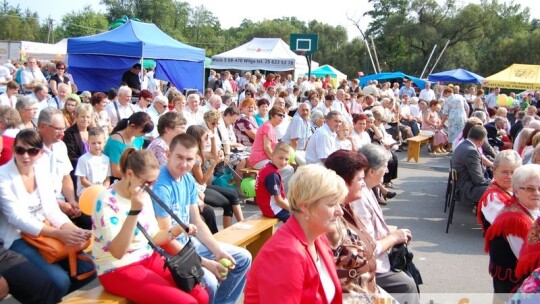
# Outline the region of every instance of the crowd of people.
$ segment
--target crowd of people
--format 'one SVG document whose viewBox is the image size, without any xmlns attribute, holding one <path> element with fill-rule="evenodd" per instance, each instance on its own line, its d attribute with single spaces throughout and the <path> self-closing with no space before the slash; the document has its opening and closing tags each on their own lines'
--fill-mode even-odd
<svg viewBox="0 0 540 304">
<path fill-rule="evenodd" d="M 495 103 L 498 88 L 483 99 L 483 90 L 469 90 L 463 95 L 459 87 L 438 85 L 431 89 L 429 82 L 418 92 L 407 78 L 403 84 L 371 81 L 361 89 L 357 79 L 336 83 L 331 78 L 301 77 L 295 82 L 290 74 L 247 72 L 243 75 L 211 71 L 205 92 L 183 94 L 172 85 L 165 89 L 137 64 L 123 74 L 121 85 L 104 92 L 74 94 L 77 85 L 62 62 L 55 63 L 55 72 L 42 73 L 35 58 L 28 58 L 25 69 L 6 71 L 13 77 L 0 84 L 0 128 L 3 145 L 0 161 L 0 232 L 1 248 L 0 287 L 23 303 L 54 303 L 97 277 L 105 290 L 138 303 L 165 302 L 200 303 L 235 303 L 243 296 L 245 303 L 335 303 L 382 298 L 418 304 L 418 282 L 402 271 L 393 269 L 388 252 L 392 247 L 412 242 L 412 231 L 387 225 L 381 207 L 395 196 L 393 181 L 398 177 L 398 153 L 406 148 L 406 139 L 426 131 L 434 137 L 429 148 L 434 156 L 452 154 L 452 167 L 457 171 L 457 199 L 473 204 L 485 232 L 486 248 L 490 255 L 490 269 L 496 293 L 516 291 L 523 280 L 540 266 L 537 259 L 528 257 L 521 267 L 520 250 L 532 256 L 537 238 L 527 237 L 540 213 L 540 140 L 536 103 L 540 106 L 540 95 L 525 101 L 527 107 L 515 113 L 516 121 L 511 125 L 507 109 Z M 259 169 L 255 185 L 255 202 L 265 216 L 277 218 L 284 223 L 260 251 L 254 263 L 248 250 L 216 241 L 212 235 L 219 231 L 214 208 L 223 208 L 223 229 L 243 220 L 241 178 L 243 168 Z M 158 254 L 151 249 L 146 238 L 137 230 L 137 222 L 147 230 L 155 243 L 175 255 L 190 241 L 202 259 L 204 281 L 189 292 L 178 289 Z M 97 274 L 81 280 L 69 275 L 66 261 L 49 264 L 19 233 L 54 238 L 71 247 L 93 239 L 92 262 L 78 263 L 80 273 L 95 270 Z M 85 189 L 94 185 L 104 186 L 91 215 L 82 214 L 77 201 Z M 190 229 L 186 231 L 142 190 L 148 185 Z M 216 261 L 226 257 L 233 265 L 224 276 L 225 267 Z M 21 270 L 39 280 L 22 281 Z"/>
</svg>

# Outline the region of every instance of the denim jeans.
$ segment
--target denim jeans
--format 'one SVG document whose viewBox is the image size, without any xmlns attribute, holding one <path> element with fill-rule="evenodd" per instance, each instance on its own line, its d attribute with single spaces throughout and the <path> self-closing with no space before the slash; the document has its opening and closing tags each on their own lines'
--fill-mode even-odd
<svg viewBox="0 0 540 304">
<path fill-rule="evenodd" d="M 96 274 L 84 280 L 78 280 L 69 276 L 69 264 L 68 259 L 63 260 L 56 263 L 50 264 L 44 259 L 37 249 L 26 242 L 22 239 L 18 239 L 11 245 L 10 249 L 24 256 L 37 267 L 43 270 L 51 279 L 55 287 L 61 295 L 65 295 L 70 292 L 79 289 L 92 281 L 96 278 Z M 80 274 L 88 272 L 95 268 L 94 263 L 93 262 L 78 260 L 77 263 L 77 273 Z"/>
<path fill-rule="evenodd" d="M 251 265 L 251 255 L 246 249 L 232 245 L 223 243 L 219 243 L 220 248 L 232 256 L 235 260 L 236 264 L 234 269 L 230 269 L 227 277 L 223 282 L 219 283 L 215 275 L 205 268 L 202 269 L 206 272 L 203 278 L 205 286 L 210 298 L 209 304 L 215 303 L 224 304 L 230 303 L 235 304 L 242 294 L 246 281 L 246 274 Z M 201 257 L 214 260 L 215 256 L 196 238 L 192 237 L 192 242 L 196 250 Z"/>
</svg>

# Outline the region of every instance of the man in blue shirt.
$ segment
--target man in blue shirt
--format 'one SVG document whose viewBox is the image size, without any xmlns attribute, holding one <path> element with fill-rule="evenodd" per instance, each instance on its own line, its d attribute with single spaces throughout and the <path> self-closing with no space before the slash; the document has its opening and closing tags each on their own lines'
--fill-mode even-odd
<svg viewBox="0 0 540 304">
<path fill-rule="evenodd" d="M 205 272 L 203 279 L 207 291 L 210 297 L 210 303 L 236 303 L 243 291 L 246 281 L 246 274 L 251 264 L 251 255 L 247 250 L 230 244 L 218 243 L 199 214 L 198 193 L 194 179 L 190 172 L 197 158 L 198 147 L 197 142 L 193 137 L 187 134 L 180 134 L 171 141 L 170 148 L 167 153 L 168 159 L 166 166 L 162 167 L 157 181 L 153 188 L 157 196 L 167 204 L 184 223 L 191 223 L 197 227 L 196 237 L 190 238 L 197 252 L 202 258 L 202 265 Z M 161 229 L 168 229 L 177 223 L 154 201 L 154 209 Z M 226 277 L 222 277 L 219 273 L 227 270 L 218 261 L 223 258 L 227 258 L 235 264 L 234 268 L 230 268 Z M 178 242 L 170 242 L 177 253 L 187 241 L 186 235 L 182 234 L 179 236 L 175 236 Z"/>
<path fill-rule="evenodd" d="M 412 86 L 412 80 L 408 79 L 405 79 L 404 82 L 405 82 L 405 86 L 400 89 L 399 92 L 398 97 L 401 99 L 403 95 L 407 95 L 411 98 L 416 96 L 416 93 L 413 87 Z"/>
</svg>

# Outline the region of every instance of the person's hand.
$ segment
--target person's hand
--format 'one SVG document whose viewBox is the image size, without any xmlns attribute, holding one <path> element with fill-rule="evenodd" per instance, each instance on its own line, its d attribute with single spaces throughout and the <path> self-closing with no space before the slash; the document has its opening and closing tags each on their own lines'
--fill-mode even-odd
<svg viewBox="0 0 540 304">
<path fill-rule="evenodd" d="M 187 224 L 188 230 L 186 233 L 187 235 L 192 236 L 196 236 L 198 229 L 196 225 L 192 224 Z"/>
<path fill-rule="evenodd" d="M 77 210 L 73 208 L 74 207 L 70 204 L 66 202 L 62 201 L 58 201 L 58 204 L 62 212 L 68 216 L 68 217 L 72 218 L 77 216 Z M 80 210 L 78 214 L 80 215 Z"/>
<path fill-rule="evenodd" d="M 9 286 L 7 282 L 4 277 L 0 276 L 0 301 L 2 301 L 9 293 Z"/>
<path fill-rule="evenodd" d="M 225 258 L 229 260 L 233 263 L 233 266 L 229 268 L 232 269 L 234 269 L 234 265 L 236 265 L 236 262 L 234 258 L 228 253 L 224 251 L 221 251 L 216 254 L 215 255 L 216 258 L 215 259 L 216 261 L 220 261 L 221 259 Z"/>
<path fill-rule="evenodd" d="M 133 193 L 131 197 L 131 210 L 142 210 L 144 203 L 144 197 L 146 194 L 142 187 L 137 187 Z"/>
<path fill-rule="evenodd" d="M 408 244 L 412 239 L 412 234 L 410 230 L 408 229 L 396 229 L 392 234 L 396 240 L 396 244 L 401 244 L 403 243 Z"/>
<path fill-rule="evenodd" d="M 222 272 L 226 272 L 228 268 L 226 268 L 216 261 L 207 259 L 203 259 L 202 267 L 203 266 L 204 267 L 214 274 L 215 276 L 220 282 L 226 279 L 226 277 L 224 277 L 219 273 Z"/>
<path fill-rule="evenodd" d="M 80 216 L 81 214 L 80 208 L 78 203 L 75 201 L 71 201 L 73 202 L 69 202 L 69 203 L 72 207 L 74 214 L 73 213 L 72 218 L 75 218 Z"/>
<path fill-rule="evenodd" d="M 87 241 L 90 236 L 91 238 L 91 232 L 89 231 L 77 228 L 74 229 L 70 227 L 69 229 L 58 229 L 56 237 L 58 239 L 67 246 L 71 246 L 75 247 L 83 244 Z"/>
</svg>

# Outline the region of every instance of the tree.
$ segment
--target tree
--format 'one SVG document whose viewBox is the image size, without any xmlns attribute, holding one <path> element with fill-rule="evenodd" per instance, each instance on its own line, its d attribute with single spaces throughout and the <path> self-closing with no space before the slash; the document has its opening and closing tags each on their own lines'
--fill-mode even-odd
<svg viewBox="0 0 540 304">
<path fill-rule="evenodd" d="M 109 24 L 104 14 L 95 12 L 91 8 L 90 6 L 86 6 L 81 10 L 77 11 L 73 11 L 63 16 L 60 28 L 61 37 L 77 37 L 97 34 L 107 30 Z"/>
</svg>

